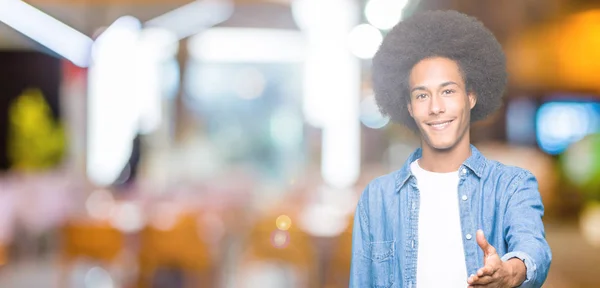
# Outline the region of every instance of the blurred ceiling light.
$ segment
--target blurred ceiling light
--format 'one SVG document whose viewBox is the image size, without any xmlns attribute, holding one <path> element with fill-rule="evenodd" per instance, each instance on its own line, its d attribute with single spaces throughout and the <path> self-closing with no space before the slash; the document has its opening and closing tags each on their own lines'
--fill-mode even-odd
<svg viewBox="0 0 600 288">
<path fill-rule="evenodd" d="M 160 61 L 165 61 L 177 56 L 179 46 L 179 42 L 174 32 L 163 28 L 155 27 L 149 27 L 142 30 L 139 39 L 140 45 L 143 53 L 147 53 L 150 58 L 154 58 Z"/>
<path fill-rule="evenodd" d="M 368 24 L 360 24 L 353 28 L 349 35 L 348 41 L 349 47 L 352 53 L 357 57 L 363 59 L 369 59 L 373 57 L 379 48 L 383 40 L 383 36 L 381 32 L 376 28 Z"/>
<path fill-rule="evenodd" d="M 37 42 L 80 67 L 87 67 L 89 63 L 90 50 L 94 41 L 89 37 L 32 6 L 19 0 L 0 0 L 0 21 L 6 24 L 21 33 Z"/>
<path fill-rule="evenodd" d="M 112 184 L 116 180 L 127 163 L 131 154 L 134 137 L 138 130 L 139 112 L 138 93 L 136 86 L 131 83 L 136 77 L 136 57 L 138 50 L 138 41 L 141 25 L 138 20 L 130 16 L 126 16 L 118 19 L 98 38 L 93 47 L 93 62 L 88 72 L 89 82 L 88 112 L 87 159 L 87 174 L 90 180 L 97 185 L 103 186 Z"/>
<path fill-rule="evenodd" d="M 153 27 L 142 30 L 142 25 L 139 20 L 131 16 L 125 16 L 118 19 L 99 36 L 92 49 L 92 63 L 89 74 L 88 155 L 88 176 L 95 184 L 103 186 L 113 184 L 127 163 L 131 154 L 133 141 L 137 134 L 148 134 L 156 131 L 162 120 L 162 73 L 163 64 L 174 58 L 178 50 L 178 39 L 172 32 L 163 28 Z"/>
<path fill-rule="evenodd" d="M 138 40 L 137 39 L 142 28 L 141 22 L 136 18 L 132 16 L 122 16 L 116 20 L 98 36 L 92 47 L 91 52 L 92 60 L 96 60 L 98 62 L 96 58 L 99 53 L 110 54 L 119 54 L 123 49 L 122 45 L 125 44 L 131 49 Z"/>
<path fill-rule="evenodd" d="M 173 32 L 176 36 L 178 40 L 191 36 L 209 27 L 211 27 L 226 20 L 232 15 L 234 6 L 231 0 L 198 0 L 180 7 L 146 22 L 145 25 L 151 27 L 159 27 Z"/>
<path fill-rule="evenodd" d="M 258 63 L 273 62 L 271 63 L 284 62 L 301 62 L 304 58 L 304 48 L 305 44 L 301 33 L 293 30 L 269 29 L 247 28 L 212 28 L 197 35 L 191 37 L 188 43 L 188 49 L 191 56 L 199 61 L 216 62 Z"/>
<path fill-rule="evenodd" d="M 359 21 L 360 9 L 356 1 L 348 0 L 293 0 L 292 9 L 295 20 L 306 37 L 306 57 L 304 63 L 303 111 L 305 119 L 309 124 L 323 129 L 322 144 L 321 172 L 324 182 L 335 188 L 344 188 L 353 185 L 358 178 L 360 171 L 360 124 L 359 120 L 360 64 L 357 58 L 353 56 L 348 48 L 348 34 Z"/>
<path fill-rule="evenodd" d="M 365 8 L 365 15 L 369 23 L 378 28 L 378 29 L 387 30 L 393 28 L 398 22 L 402 20 L 402 14 L 403 10 L 408 4 L 409 0 L 370 0 L 367 4 Z"/>
<path fill-rule="evenodd" d="M 346 29 L 359 21 L 358 17 L 352 13 L 354 9 L 346 9 L 346 7 L 353 7 L 357 4 L 352 0 L 329 0 L 325 1 L 319 0 L 290 0 L 291 4 L 292 14 L 297 26 L 301 29 L 313 33 L 320 33 L 327 34 L 334 30 Z"/>
<path fill-rule="evenodd" d="M 350 87 L 351 83 L 341 79 L 353 73 L 344 71 L 339 64 L 345 65 L 350 61 L 357 65 L 361 64 L 351 55 L 347 57 L 349 53 L 348 44 L 348 33 L 359 21 L 359 9 L 357 3 L 351 0 L 331 0 L 327 1 L 315 0 L 292 0 L 291 6 L 294 19 L 306 37 L 306 50 L 303 73 L 304 83 L 303 94 L 303 111 L 306 122 L 315 127 L 323 128 L 325 119 L 332 109 L 328 103 L 335 103 L 329 99 L 334 95 L 339 95 L 344 92 L 339 91 L 337 85 L 343 85 Z M 343 80 L 347 83 L 342 84 Z"/>
<path fill-rule="evenodd" d="M 174 59 L 178 51 L 179 43 L 173 33 L 165 29 L 159 28 L 148 28 L 141 31 L 138 41 L 137 46 L 138 51 L 135 56 L 136 61 L 134 65 L 135 72 L 132 83 L 135 87 L 137 98 L 137 105 L 131 108 L 137 108 L 140 114 L 138 122 L 140 134 L 149 134 L 157 130 L 160 126 L 162 119 L 163 80 L 164 63 Z"/>
</svg>

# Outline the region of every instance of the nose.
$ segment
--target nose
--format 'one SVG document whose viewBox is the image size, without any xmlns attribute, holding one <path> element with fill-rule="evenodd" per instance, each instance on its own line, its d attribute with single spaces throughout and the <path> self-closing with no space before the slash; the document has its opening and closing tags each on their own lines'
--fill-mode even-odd
<svg viewBox="0 0 600 288">
<path fill-rule="evenodd" d="M 434 115 L 439 114 L 445 112 L 445 107 L 443 101 L 440 96 L 435 95 L 430 98 L 430 114 Z"/>
</svg>

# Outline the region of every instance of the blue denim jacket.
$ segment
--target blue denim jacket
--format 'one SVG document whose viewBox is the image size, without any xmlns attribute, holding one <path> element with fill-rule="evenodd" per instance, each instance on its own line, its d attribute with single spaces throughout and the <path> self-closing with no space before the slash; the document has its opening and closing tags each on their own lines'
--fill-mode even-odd
<svg viewBox="0 0 600 288">
<path fill-rule="evenodd" d="M 475 147 L 471 145 L 471 155 L 461 166 L 459 170 L 460 177 L 458 191 L 460 215 L 467 272 L 470 276 L 483 266 L 483 252 L 476 242 L 476 230 L 482 229 L 489 243 L 494 246 L 503 260 L 518 258 L 524 261 L 527 270 L 526 279 L 520 287 L 541 287 L 547 276 L 552 256 L 546 239 L 542 218 L 544 211 L 536 179 L 529 171 L 486 159 Z M 421 149 L 417 149 L 409 158 L 401 169 L 372 181 L 361 195 L 354 217 L 350 287 L 416 287 L 417 256 L 419 241 L 418 237 L 419 193 L 415 177 L 411 173 L 410 164 L 421 157 Z M 439 241 L 444 241 L 444 237 L 440 234 Z"/>
</svg>

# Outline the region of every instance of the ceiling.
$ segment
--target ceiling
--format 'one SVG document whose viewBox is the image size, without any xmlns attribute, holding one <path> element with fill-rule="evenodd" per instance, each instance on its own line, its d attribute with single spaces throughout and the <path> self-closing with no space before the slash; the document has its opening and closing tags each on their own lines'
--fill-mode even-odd
<svg viewBox="0 0 600 288">
<path fill-rule="evenodd" d="M 108 26 L 118 18 L 127 15 L 133 16 L 144 22 L 192 2 L 192 0 L 56 0 L 27 0 L 31 5 L 85 34 L 91 37 L 100 28 Z M 235 0 L 235 10 L 232 18 L 218 26 L 253 27 L 265 27 L 287 29 L 297 29 L 290 10 L 288 0 Z M 38 44 L 17 32 L 10 27 L 0 22 L 0 49 L 37 49 Z"/>
<path fill-rule="evenodd" d="M 548 47 L 558 46 L 549 38 L 544 41 L 534 40 L 544 36 L 537 31 L 544 27 L 551 27 L 569 20 L 569 15 L 592 8 L 600 8 L 600 1 L 569 0 L 410 0 L 415 11 L 438 9 L 454 9 L 475 16 L 491 29 L 505 47 L 513 77 L 512 82 L 524 87 L 550 87 L 552 83 L 561 87 L 571 87 L 565 84 L 578 84 L 577 88 L 592 86 L 596 89 L 600 89 L 593 77 L 579 77 L 583 70 L 590 75 L 597 75 L 600 71 L 587 69 L 586 59 L 574 62 L 585 66 L 573 66 L 567 69 L 549 63 L 562 57 L 545 55 L 542 51 L 550 51 Z M 85 34 L 92 36 L 98 29 L 109 25 L 121 16 L 130 15 L 144 22 L 189 3 L 194 0 L 25 0 L 30 4 Z M 255 27 L 289 29 L 297 29 L 289 5 L 291 0 L 235 0 L 235 11 L 231 18 L 218 26 L 241 27 Z M 20 34 L 4 24 L 0 22 L 0 49 L 9 50 L 20 49 L 40 49 L 40 45 Z M 558 72 L 563 71 L 573 71 L 571 79 Z M 359 1 L 364 4 L 368 0 L 345 0 L 349 1 Z M 572 57 L 563 55 L 562 58 L 571 59 Z M 582 42 L 581 47 L 590 46 Z M 582 85 L 584 78 L 589 80 Z M 599 3 L 592 6 L 591 2 Z"/>
<path fill-rule="evenodd" d="M 30 4 L 71 26 L 87 35 L 93 35 L 98 28 L 109 25 L 120 16 L 129 15 L 136 17 L 143 22 L 191 2 L 193 0 L 25 0 Z M 509 0 L 501 1 L 479 0 L 409 0 L 418 4 L 417 10 L 440 9 L 455 9 L 476 16 L 486 24 L 502 40 L 507 36 L 523 29 L 537 22 L 544 21 L 553 17 L 563 10 L 566 4 L 577 0 Z M 289 6 L 290 0 L 234 0 L 236 10 L 231 20 L 223 25 L 230 26 L 239 26 L 285 28 L 296 29 Z M 0 22 L 0 48 L 28 48 L 35 47 L 34 43 Z M 346 0 L 364 3 L 368 0 Z"/>
</svg>

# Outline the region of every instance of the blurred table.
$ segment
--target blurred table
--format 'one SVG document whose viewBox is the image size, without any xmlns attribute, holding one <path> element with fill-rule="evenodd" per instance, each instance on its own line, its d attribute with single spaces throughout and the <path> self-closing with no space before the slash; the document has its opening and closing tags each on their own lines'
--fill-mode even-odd
<svg viewBox="0 0 600 288">
<path fill-rule="evenodd" d="M 553 253 L 553 259 L 547 281 L 544 287 L 555 288 L 585 288 L 600 287 L 600 248 L 595 248 L 586 242 L 579 231 L 577 222 L 557 222 L 545 222 L 546 230 L 546 236 Z"/>
</svg>

